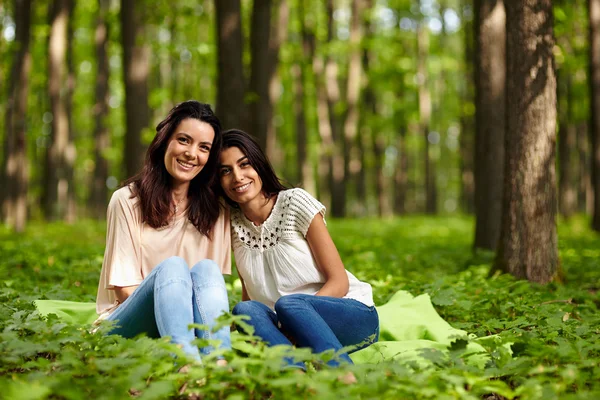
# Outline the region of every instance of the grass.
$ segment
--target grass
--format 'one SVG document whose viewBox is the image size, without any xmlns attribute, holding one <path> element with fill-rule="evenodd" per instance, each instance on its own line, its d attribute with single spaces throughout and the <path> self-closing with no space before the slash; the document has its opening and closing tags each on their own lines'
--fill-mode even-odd
<svg viewBox="0 0 600 400">
<path fill-rule="evenodd" d="M 488 276 L 493 253 L 471 251 L 473 219 L 462 217 L 408 217 L 388 220 L 329 220 L 329 227 L 347 268 L 359 278 L 373 284 L 376 304 L 383 304 L 398 290 L 429 294 L 439 314 L 454 326 L 480 336 L 497 334 L 499 339 L 486 347 L 491 360 L 482 371 L 465 363 L 460 350 L 445 355 L 424 353 L 432 362 L 429 367 L 389 362 L 378 365 L 356 365 L 337 369 L 311 369 L 304 375 L 278 370 L 283 348 L 268 349 L 237 338 L 237 352 L 228 354 L 231 370 L 217 369 L 209 357 L 203 367 L 191 368 L 187 374 L 177 373 L 185 359 L 180 351 L 166 341 L 141 338 L 130 340 L 108 335 L 90 334 L 86 329 L 67 325 L 53 318 L 42 320 L 34 311 L 32 300 L 45 298 L 94 302 L 104 247 L 105 226 L 103 222 L 83 221 L 71 226 L 60 224 L 32 224 L 24 235 L 17 236 L 0 227 L 0 378 L 1 396 L 9 399 L 150 398 L 221 398 L 225 399 L 300 398 L 436 398 L 519 398 L 523 399 L 600 398 L 600 294 L 600 236 L 590 231 L 586 219 L 579 217 L 559 225 L 559 249 L 565 283 L 539 286 L 504 275 Z M 239 286 L 235 276 L 227 279 L 232 305 L 241 298 Z M 354 371 L 358 384 L 346 385 L 336 379 L 348 370 Z M 297 356 L 317 364 L 320 357 L 297 349 Z M 513 357 L 502 350 L 502 343 L 513 343 Z M 172 353 L 180 354 L 175 362 Z"/>
</svg>

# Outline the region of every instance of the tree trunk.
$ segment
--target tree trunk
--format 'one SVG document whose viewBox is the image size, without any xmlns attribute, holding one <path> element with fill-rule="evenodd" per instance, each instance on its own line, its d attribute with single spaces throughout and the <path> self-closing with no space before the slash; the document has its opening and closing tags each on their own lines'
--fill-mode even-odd
<svg viewBox="0 0 600 400">
<path fill-rule="evenodd" d="M 145 153 L 145 147 L 141 142 L 143 130 L 149 126 L 150 120 L 150 111 L 148 105 L 148 79 L 150 68 L 149 57 L 150 49 L 145 43 L 144 32 L 145 28 L 143 14 L 144 3 L 139 0 L 121 0 L 121 31 L 123 51 L 123 68 L 125 88 L 125 98 L 126 128 L 124 155 L 126 174 L 129 177 L 137 173 L 142 166 Z"/>
<path fill-rule="evenodd" d="M 94 139 L 95 143 L 94 150 L 94 156 L 95 164 L 92 183 L 90 201 L 90 206 L 94 217 L 100 219 L 106 215 L 106 211 L 108 196 L 108 192 L 106 183 L 108 176 L 108 162 L 103 153 L 110 147 L 110 135 L 105 121 L 108 115 L 109 107 L 108 89 L 109 67 L 107 50 L 108 42 L 108 30 L 107 19 L 109 7 L 109 0 L 98 0 L 98 13 L 96 22 L 95 37 L 95 46 L 97 66 L 97 72 L 95 94 L 95 102 L 93 110 L 94 118 Z"/>
<path fill-rule="evenodd" d="M 590 126 L 591 160 L 591 171 L 592 187 L 594 195 L 593 206 L 592 228 L 596 231 L 600 232 L 600 0 L 588 0 L 589 10 L 589 74 L 590 96 Z"/>
<path fill-rule="evenodd" d="M 427 56 L 429 49 L 429 44 L 428 29 L 424 21 L 420 21 L 417 33 L 417 65 L 420 130 L 424 140 L 423 156 L 425 188 L 425 200 L 426 198 L 425 212 L 429 214 L 435 214 L 437 211 L 437 193 L 435 179 L 435 168 L 430 156 L 430 149 L 429 134 L 431 114 L 431 97 L 428 84 Z"/>
<path fill-rule="evenodd" d="M 360 0 L 351 0 L 351 6 L 350 27 L 348 77 L 346 83 L 346 112 L 344 116 L 343 131 L 344 131 L 343 152 L 345 185 L 348 186 L 348 179 L 351 175 L 351 163 L 357 138 L 358 124 L 360 115 L 359 108 L 359 103 L 361 88 L 361 81 L 362 73 L 360 44 L 362 39 L 362 35 L 361 12 L 363 8 Z"/>
<path fill-rule="evenodd" d="M 269 94 L 269 84 L 271 76 L 275 71 L 274 67 L 270 65 L 270 58 L 269 49 L 271 29 L 271 18 L 272 0 L 254 0 L 253 5 L 250 41 L 251 63 L 251 74 L 249 83 L 248 100 L 248 121 L 247 125 L 250 133 L 256 137 L 262 149 L 266 150 L 267 138 L 268 121 L 272 113 Z"/>
<path fill-rule="evenodd" d="M 575 213 L 577 204 L 577 192 L 575 186 L 575 169 L 576 165 L 573 155 L 576 150 L 577 133 L 575 124 L 573 122 L 573 107 L 572 82 L 570 76 L 564 76 L 562 80 L 557 78 L 557 94 L 560 113 L 559 114 L 558 148 L 559 166 L 559 206 L 560 212 L 563 217 L 568 218 Z"/>
<path fill-rule="evenodd" d="M 463 22 L 465 53 L 464 61 L 465 63 L 465 82 L 461 98 L 462 108 L 460 116 L 461 131 L 460 138 L 460 155 L 461 185 L 461 194 L 460 201 L 462 210 L 467 213 L 474 213 L 475 209 L 474 200 L 474 148 L 475 126 L 473 113 L 475 97 L 474 80 L 474 25 L 472 19 L 467 18 L 464 11 L 464 4 L 461 8 L 461 19 Z"/>
<path fill-rule="evenodd" d="M 327 95 L 327 111 L 332 138 L 330 174 L 331 202 L 331 215 L 334 217 L 344 217 L 346 214 L 346 188 L 344 170 L 344 166 L 343 141 L 341 129 L 341 124 L 339 116 L 336 112 L 336 106 L 340 100 L 340 91 L 338 83 L 338 65 L 331 55 L 328 55 L 325 62 L 325 83 Z M 331 44 L 334 37 L 334 7 L 333 0 L 327 0 L 326 6 L 327 14 L 327 44 Z"/>
<path fill-rule="evenodd" d="M 2 199 L 2 209 L 4 222 L 13 227 L 18 232 L 22 232 L 25 228 L 27 217 L 27 194 L 29 179 L 26 140 L 27 127 L 26 122 L 27 100 L 29 85 L 29 76 L 31 69 L 30 37 L 31 15 L 31 0 L 15 0 L 15 45 L 16 50 L 8 84 L 8 100 L 6 106 L 4 161 L 2 177 L 3 194 Z"/>
<path fill-rule="evenodd" d="M 280 152 L 277 151 L 276 129 L 273 122 L 273 110 L 280 97 L 280 89 L 281 81 L 278 73 L 279 59 L 279 51 L 281 44 L 287 41 L 290 9 L 287 0 L 280 0 L 276 6 L 277 12 L 277 19 L 276 23 L 271 25 L 272 30 L 269 43 L 269 94 L 270 114 L 267 119 L 267 128 L 266 153 L 275 167 L 281 163 Z"/>
<path fill-rule="evenodd" d="M 362 113 L 363 117 L 363 129 L 366 129 L 370 134 L 374 156 L 375 190 L 377 201 L 377 213 L 379 217 L 386 217 L 391 216 L 390 197 L 388 189 L 389 185 L 384 173 L 384 168 L 385 152 L 387 145 L 386 137 L 376 125 L 371 123 L 371 119 L 377 118 L 378 112 L 378 107 L 376 95 L 369 77 L 370 66 L 374 57 L 371 46 L 366 46 L 363 51 L 362 56 L 362 68 L 364 72 L 364 76 L 367 81 L 363 91 L 364 112 Z M 374 10 L 373 0 L 369 0 L 366 4 L 367 16 L 364 20 L 365 39 L 368 43 L 373 39 L 374 33 L 374 28 L 371 15 Z M 364 172 L 366 167 L 363 159 L 361 163 Z M 399 75 L 397 79 L 402 80 L 404 75 Z M 366 180 L 366 177 L 361 177 L 361 181 Z M 362 156 L 367 152 L 361 151 Z"/>
<path fill-rule="evenodd" d="M 245 122 L 245 88 L 242 57 L 243 49 L 240 0 L 215 0 L 217 36 L 217 46 L 218 58 L 217 69 L 218 81 L 216 111 L 224 129 L 237 128 L 243 127 Z"/>
<path fill-rule="evenodd" d="M 69 223 L 74 223 L 77 216 L 77 207 L 75 185 L 75 160 L 76 156 L 75 137 L 72 121 L 73 98 L 75 86 L 76 75 L 75 70 L 73 48 L 74 26 L 74 20 L 75 0 L 67 0 L 68 4 L 68 11 L 69 17 L 67 29 L 67 82 L 66 105 L 67 119 L 69 122 L 69 144 L 68 155 L 66 158 L 66 180 L 68 184 L 68 188 L 66 196 L 66 201 L 65 220 Z"/>
<path fill-rule="evenodd" d="M 69 0 L 56 0 L 52 3 L 50 15 L 51 20 L 50 24 L 48 74 L 48 81 L 49 95 L 52 113 L 52 129 L 51 142 L 46 153 L 45 182 L 45 191 L 43 197 L 43 205 L 45 217 L 49 220 L 63 219 L 66 215 L 69 195 L 75 155 L 75 149 L 70 137 L 68 74 L 67 61 L 68 42 L 69 6 Z"/>
<path fill-rule="evenodd" d="M 475 213 L 476 217 L 474 247 L 493 250 L 497 247 L 502 217 L 502 197 L 505 123 L 506 46 L 506 16 L 502 0 L 475 0 L 476 54 L 475 70 L 476 84 L 476 120 L 474 176 L 475 180 Z"/>
<path fill-rule="evenodd" d="M 311 42 L 312 38 L 307 32 L 304 21 L 304 11 L 303 4 L 298 4 L 298 15 L 301 33 L 301 49 L 302 59 L 292 66 L 292 73 L 294 97 L 294 109 L 296 133 L 296 158 L 297 182 L 305 189 L 313 193 L 315 192 L 312 170 L 308 156 L 308 137 L 305 111 L 309 108 L 307 98 L 304 89 L 307 82 L 306 71 L 307 67 L 306 62 L 311 55 L 311 47 L 315 47 Z"/>
<path fill-rule="evenodd" d="M 548 283 L 554 279 L 559 266 L 556 223 L 557 201 L 555 167 L 556 127 L 556 85 L 553 52 L 554 45 L 552 4 L 551 0 L 505 0 L 507 27 L 507 60 L 505 170 L 502 226 L 495 268 L 510 273 L 519 278 L 541 283 Z"/>
<path fill-rule="evenodd" d="M 591 186 L 590 159 L 589 150 L 590 144 L 587 123 L 582 122 L 576 125 L 577 137 L 577 148 L 579 161 L 577 195 L 578 211 L 582 213 L 592 214 L 593 202 L 593 196 Z"/>
</svg>

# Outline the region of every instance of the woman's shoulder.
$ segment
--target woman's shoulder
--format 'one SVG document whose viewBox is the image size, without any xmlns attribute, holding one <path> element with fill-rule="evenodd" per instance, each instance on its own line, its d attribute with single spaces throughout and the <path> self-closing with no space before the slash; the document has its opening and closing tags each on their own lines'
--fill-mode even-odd
<svg viewBox="0 0 600 400">
<path fill-rule="evenodd" d="M 301 188 L 293 188 L 280 192 L 281 200 L 285 207 L 289 205 L 292 209 L 301 208 L 315 208 L 319 210 L 323 209 L 324 211 L 324 206 L 313 196 L 308 192 Z"/>
<path fill-rule="evenodd" d="M 125 206 L 131 207 L 132 206 L 139 201 L 138 197 L 134 196 L 133 191 L 131 185 L 127 185 L 122 187 L 118 189 L 112 194 L 111 199 L 109 203 L 109 208 L 120 206 L 122 207 Z"/>
</svg>

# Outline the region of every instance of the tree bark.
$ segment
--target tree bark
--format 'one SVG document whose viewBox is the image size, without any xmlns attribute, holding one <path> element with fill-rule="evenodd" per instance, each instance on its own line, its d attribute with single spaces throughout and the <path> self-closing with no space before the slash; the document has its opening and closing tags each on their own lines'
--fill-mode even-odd
<svg viewBox="0 0 600 400">
<path fill-rule="evenodd" d="M 94 118 L 94 156 L 95 164 L 90 199 L 90 205 L 93 216 L 99 219 L 105 217 L 108 198 L 108 192 L 106 183 L 108 176 L 108 162 L 103 153 L 110 147 L 110 136 L 105 120 L 108 116 L 109 106 L 108 90 L 109 68 L 107 49 L 108 43 L 108 29 L 107 18 L 109 7 L 109 0 L 98 0 L 98 13 L 96 21 L 95 38 L 95 46 L 97 66 L 97 70 L 95 94 L 95 102 L 93 110 Z"/>
<path fill-rule="evenodd" d="M 218 80 L 216 110 L 224 129 L 237 128 L 243 127 L 245 122 L 245 87 L 242 57 L 243 47 L 241 21 L 241 11 L 240 0 L 215 0 L 217 36 L 217 49 L 218 55 L 217 70 Z"/>
<path fill-rule="evenodd" d="M 124 155 L 126 173 L 128 177 L 134 175 L 142 166 L 145 153 L 145 147 L 141 142 L 143 130 L 149 126 L 150 120 L 150 112 L 148 104 L 148 79 L 150 68 L 149 56 L 150 50 L 145 42 L 144 33 L 145 28 L 143 14 L 144 3 L 139 0 L 121 0 L 121 32 L 123 51 L 123 68 L 125 88 L 125 98 L 126 128 Z"/>
<path fill-rule="evenodd" d="M 267 118 L 267 127 L 266 152 L 270 160 L 275 166 L 279 164 L 281 160 L 280 153 L 277 149 L 276 129 L 273 120 L 274 106 L 278 101 L 280 97 L 280 89 L 281 81 L 278 73 L 279 61 L 279 51 L 282 44 L 287 40 L 290 8 L 287 0 L 280 0 L 276 8 L 277 19 L 276 23 L 271 25 L 272 30 L 269 42 L 269 94 L 270 114 Z"/>
<path fill-rule="evenodd" d="M 577 148 L 579 161 L 578 176 L 577 195 L 578 211 L 582 213 L 592 214 L 593 202 L 593 194 L 591 186 L 590 156 L 589 151 L 590 144 L 587 123 L 583 122 L 576 125 L 577 137 Z"/>
<path fill-rule="evenodd" d="M 362 72 L 360 44 L 362 39 L 362 34 L 361 13 L 363 9 L 362 4 L 362 0 L 351 0 L 351 8 L 350 25 L 348 75 L 346 83 L 346 111 L 344 116 L 343 129 L 344 135 L 343 146 L 344 176 L 346 179 L 345 185 L 348 185 L 348 178 L 356 171 L 351 171 L 351 164 L 357 139 L 359 118 L 360 117 L 359 104 L 361 89 Z"/>
<path fill-rule="evenodd" d="M 505 118 L 506 53 L 505 49 L 506 41 L 506 16 L 502 0 L 475 0 L 476 54 L 475 70 L 476 84 L 476 121 L 474 174 L 475 180 L 475 213 L 476 217 L 474 247 L 493 250 L 497 247 L 502 217 L 502 200 Z"/>
<path fill-rule="evenodd" d="M 559 266 L 556 223 L 557 201 L 555 167 L 556 127 L 556 86 L 553 51 L 554 44 L 552 4 L 551 0 L 505 0 L 507 39 L 506 53 L 507 59 L 505 170 L 502 226 L 495 268 L 510 273 L 519 278 L 541 283 L 548 283 L 554 279 Z"/>
<path fill-rule="evenodd" d="M 254 0 L 253 5 L 250 41 L 251 63 L 251 73 L 248 91 L 248 121 L 247 125 L 250 133 L 256 137 L 262 149 L 266 149 L 267 141 L 267 137 L 268 121 L 272 113 L 269 94 L 269 84 L 271 76 L 275 71 L 274 67 L 269 65 L 271 61 L 269 51 L 271 28 L 271 20 L 272 0 Z"/>
<path fill-rule="evenodd" d="M 29 76 L 31 69 L 30 37 L 31 17 L 31 0 L 15 0 L 15 40 L 16 50 L 8 84 L 8 100 L 6 106 L 4 161 L 2 177 L 3 194 L 2 199 L 2 209 L 4 222 L 14 228 L 16 232 L 24 231 L 27 218 L 27 194 L 29 179 L 29 173 L 26 143 L 27 128 L 26 123 L 27 101 L 29 85 Z"/>
<path fill-rule="evenodd" d="M 475 99 L 474 76 L 474 25 L 472 19 L 467 18 L 464 11 L 464 4 L 461 8 L 461 19 L 463 22 L 465 53 L 464 59 L 465 71 L 465 83 L 461 98 L 462 108 L 460 118 L 461 129 L 460 140 L 460 155 L 461 185 L 461 194 L 460 201 L 462 210 L 467 213 L 474 213 L 475 209 L 474 200 L 474 147 L 475 125 L 473 112 Z"/>
<path fill-rule="evenodd" d="M 435 180 L 435 167 L 430 155 L 430 149 L 429 134 L 431 115 L 431 97 L 428 84 L 427 56 L 429 49 L 429 40 L 428 29 L 424 21 L 420 21 L 417 33 L 417 65 L 418 87 L 418 93 L 420 125 L 420 130 L 423 137 L 424 146 L 423 151 L 425 198 L 426 199 L 425 212 L 429 214 L 435 214 L 437 211 L 437 190 Z"/>
<path fill-rule="evenodd" d="M 559 176 L 559 209 L 562 216 L 566 218 L 570 217 L 575 213 L 577 205 L 577 191 L 575 185 L 576 181 L 575 174 L 575 168 L 576 164 L 573 156 L 576 150 L 577 133 L 575 124 L 573 122 L 573 109 L 572 82 L 570 76 L 564 76 L 562 80 L 557 78 L 557 94 L 560 113 L 558 118 L 559 122 L 558 138 Z"/>
<path fill-rule="evenodd" d="M 311 47 L 314 47 L 312 36 L 308 34 L 305 24 L 304 8 L 302 4 L 298 4 L 298 16 L 301 33 L 301 60 L 295 63 L 292 67 L 292 73 L 294 97 L 294 109 L 296 133 L 296 158 L 297 182 L 304 188 L 310 192 L 314 192 L 314 180 L 310 163 L 308 156 L 308 135 L 305 111 L 309 108 L 306 94 L 304 88 L 307 83 L 306 62 L 311 55 Z"/>
<path fill-rule="evenodd" d="M 590 96 L 590 125 L 591 161 L 591 173 L 592 187 L 594 195 L 593 205 L 592 228 L 596 231 L 600 232 L 600 0 L 588 0 L 589 14 L 589 74 Z"/>
<path fill-rule="evenodd" d="M 70 185 L 72 185 L 73 168 L 75 156 L 75 148 L 70 136 L 68 73 L 67 55 L 68 49 L 68 27 L 70 16 L 69 0 L 56 0 L 52 3 L 50 15 L 50 24 L 48 74 L 48 86 L 50 102 L 52 113 L 52 128 L 51 141 L 46 154 L 45 181 L 45 191 L 43 197 L 43 208 L 46 219 L 53 220 L 65 218 L 69 202 Z"/>
<path fill-rule="evenodd" d="M 344 171 L 344 159 L 343 148 L 342 125 L 339 116 L 336 112 L 336 107 L 341 97 L 338 82 L 338 65 L 331 55 L 327 55 L 325 63 L 325 84 L 327 96 L 327 112 L 329 119 L 330 130 L 332 139 L 331 154 L 330 176 L 331 200 L 331 215 L 334 217 L 344 217 L 346 214 L 346 187 Z M 326 6 L 327 16 L 327 44 L 333 43 L 334 35 L 334 0 L 327 0 Z"/>
</svg>

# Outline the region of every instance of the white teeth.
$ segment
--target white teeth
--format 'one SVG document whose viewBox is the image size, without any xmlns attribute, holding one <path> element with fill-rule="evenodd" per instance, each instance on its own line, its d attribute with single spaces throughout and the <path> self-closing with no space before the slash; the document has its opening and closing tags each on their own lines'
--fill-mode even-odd
<svg viewBox="0 0 600 400">
<path fill-rule="evenodd" d="M 242 192 L 244 191 L 249 187 L 250 183 L 246 184 L 242 186 L 241 186 L 233 189 L 237 192 Z"/>
<path fill-rule="evenodd" d="M 187 163 L 179 160 L 177 160 L 178 163 L 183 166 L 187 168 L 190 168 L 195 166 L 192 164 Z"/>
</svg>

